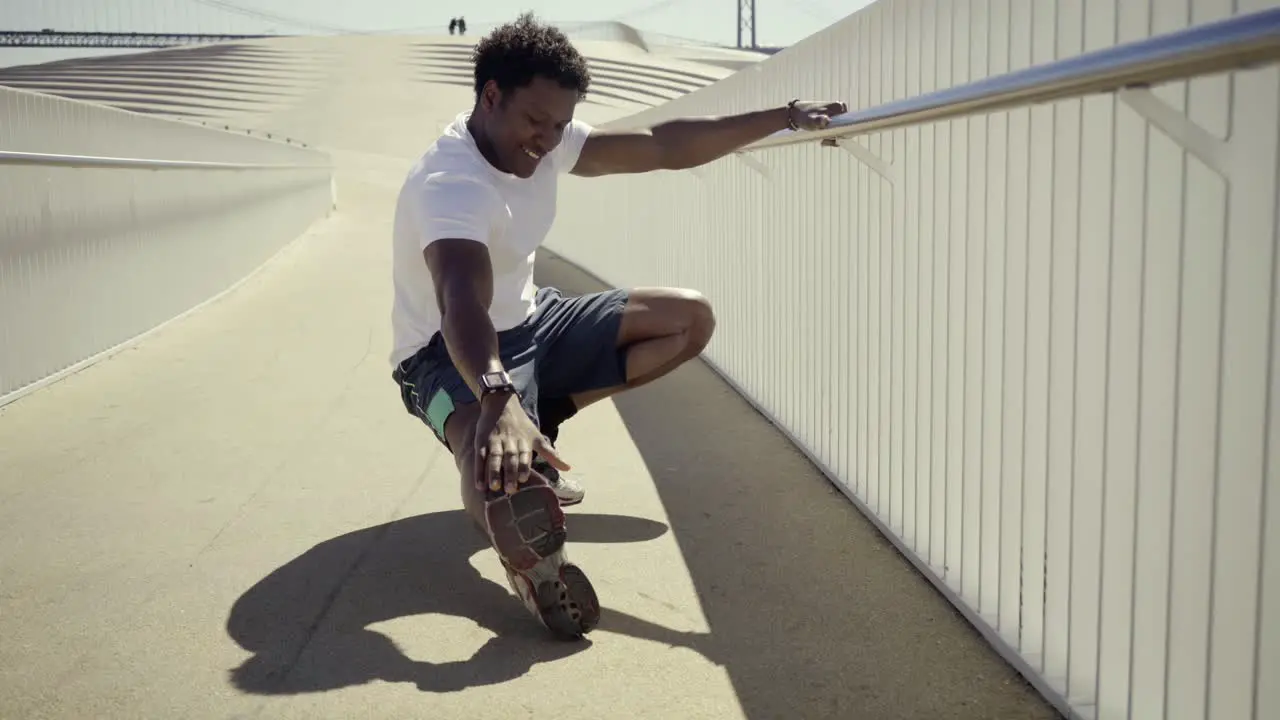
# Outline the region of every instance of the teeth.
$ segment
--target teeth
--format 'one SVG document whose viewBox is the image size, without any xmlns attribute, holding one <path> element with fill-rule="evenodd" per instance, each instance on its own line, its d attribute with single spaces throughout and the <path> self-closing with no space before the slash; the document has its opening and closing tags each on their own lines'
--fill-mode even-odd
<svg viewBox="0 0 1280 720">
<path fill-rule="evenodd" d="M 523 148 L 524 152 L 530 157 L 536 160 L 540 158 L 540 155 L 526 148 Z"/>
</svg>

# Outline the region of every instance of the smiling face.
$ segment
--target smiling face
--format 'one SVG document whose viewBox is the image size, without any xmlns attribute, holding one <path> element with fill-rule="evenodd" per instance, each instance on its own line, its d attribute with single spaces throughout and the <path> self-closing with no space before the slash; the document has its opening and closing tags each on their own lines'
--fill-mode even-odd
<svg viewBox="0 0 1280 720">
<path fill-rule="evenodd" d="M 483 155 L 499 170 L 524 178 L 532 176 L 543 158 L 558 146 L 565 128 L 573 118 L 579 95 L 576 89 L 563 86 L 555 81 L 541 76 L 534 76 L 528 84 L 503 92 L 492 79 L 483 88 L 473 114 L 474 125 L 472 131 Z"/>
</svg>

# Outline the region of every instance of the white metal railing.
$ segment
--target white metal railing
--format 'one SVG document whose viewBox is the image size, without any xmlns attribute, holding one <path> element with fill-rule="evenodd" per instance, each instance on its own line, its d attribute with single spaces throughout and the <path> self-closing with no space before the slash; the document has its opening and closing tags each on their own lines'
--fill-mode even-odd
<svg viewBox="0 0 1280 720">
<path fill-rule="evenodd" d="M 1280 60 L 1280 7 L 1205 24 L 1127 44 L 1101 49 L 1078 56 L 844 114 L 834 117 L 826 129 L 807 132 L 782 130 L 740 152 L 838 138 L 1072 98 L 1091 94 L 1117 91 L 1269 64 Z"/>
<path fill-rule="evenodd" d="M 966 0 L 882 0 L 755 68 L 614 125 L 646 125 L 685 114 L 711 114 L 776 104 L 792 97 L 849 99 L 853 110 L 821 133 L 780 133 L 736 156 L 692 172 L 566 180 L 550 248 L 615 285 L 675 285 L 702 289 L 718 307 L 718 332 L 705 357 L 793 440 L 1042 693 L 1073 718 L 1280 718 L 1280 622 L 1279 440 L 1270 419 L 1280 408 L 1277 210 L 1280 163 L 1280 68 L 1276 67 L 1279 12 L 1271 3 Z M 819 148 L 821 140 L 837 140 L 853 157 Z"/>
<path fill-rule="evenodd" d="M 256 170 L 297 170 L 301 169 L 330 170 L 329 164 L 253 163 L 183 160 L 171 160 L 148 158 L 131 158 L 8 151 L 0 150 L 0 166 L 13 165 L 109 169 L 184 170 L 224 170 L 233 171 Z"/>
<path fill-rule="evenodd" d="M 329 158 L 319 151 L 75 101 L 0 87 L 0 271 L 0 406 L 114 352 L 132 340 L 234 287 L 280 248 L 333 208 L 334 196 Z"/>
</svg>

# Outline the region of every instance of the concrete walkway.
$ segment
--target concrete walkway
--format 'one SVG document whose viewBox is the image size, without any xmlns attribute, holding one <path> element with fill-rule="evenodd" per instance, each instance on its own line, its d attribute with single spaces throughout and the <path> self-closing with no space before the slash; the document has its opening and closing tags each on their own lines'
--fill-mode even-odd
<svg viewBox="0 0 1280 720">
<path fill-rule="evenodd" d="M 664 381 L 588 409 L 566 426 L 561 445 L 590 490 L 586 502 L 571 512 L 573 554 L 591 573 L 607 609 L 601 626 L 584 644 L 549 641 L 507 589 L 498 564 L 460 510 L 453 464 L 420 423 L 402 411 L 386 364 L 390 191 L 354 181 L 344 186 L 344 210 L 295 243 L 235 292 L 101 363 L 0 410 L 0 718 L 473 718 L 528 717 L 605 718 L 1046 718 L 1054 715 L 810 465 L 704 365 L 690 365 Z M 553 259 L 544 262 L 540 279 L 577 291 L 592 289 L 580 273 Z"/>
<path fill-rule="evenodd" d="M 453 463 L 423 425 L 404 411 L 389 373 L 390 223 L 395 192 L 410 160 L 470 97 L 466 87 L 407 92 L 395 46 L 370 38 L 367 49 L 333 65 L 322 94 L 309 95 L 265 126 L 335 151 L 340 211 L 293 244 L 237 290 L 101 363 L 0 409 L 0 719 L 272 718 L 654 718 L 1023 719 L 1056 716 L 913 569 L 787 441 L 703 365 L 691 364 L 658 383 L 587 409 L 565 427 L 560 446 L 589 489 L 586 502 L 570 511 L 571 552 L 592 576 L 606 609 L 602 624 L 585 643 L 551 641 L 507 588 L 498 561 L 462 514 Z M 594 289 L 580 272 L 546 257 L 539 279 L 576 292 Z"/>
</svg>

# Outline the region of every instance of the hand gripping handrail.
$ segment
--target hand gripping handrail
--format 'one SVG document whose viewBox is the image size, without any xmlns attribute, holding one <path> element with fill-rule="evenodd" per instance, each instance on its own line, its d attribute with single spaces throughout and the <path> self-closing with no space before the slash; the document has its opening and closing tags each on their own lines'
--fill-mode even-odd
<svg viewBox="0 0 1280 720">
<path fill-rule="evenodd" d="M 833 118 L 827 128 L 814 131 L 781 131 L 750 145 L 738 152 L 846 137 L 941 120 L 1182 79 L 1280 61 L 1280 7 L 1236 17 L 1109 48 L 858 111 L 852 111 Z"/>
<path fill-rule="evenodd" d="M 253 170 L 329 170 L 332 166 L 320 164 L 285 164 L 243 163 L 208 161 L 108 157 L 7 151 L 0 151 L 0 165 L 54 166 L 84 168 L 170 170 L 230 170 L 234 171 Z"/>
</svg>

